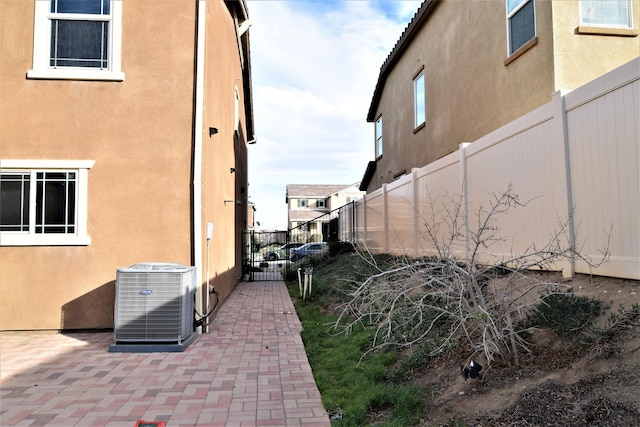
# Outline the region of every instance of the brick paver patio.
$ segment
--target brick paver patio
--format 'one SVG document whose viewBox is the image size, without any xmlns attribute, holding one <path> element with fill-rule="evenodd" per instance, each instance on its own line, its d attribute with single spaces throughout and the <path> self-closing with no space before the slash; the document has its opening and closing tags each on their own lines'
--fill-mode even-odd
<svg viewBox="0 0 640 427">
<path fill-rule="evenodd" d="M 138 420 L 167 422 L 167 426 L 330 426 L 329 420 L 313 377 L 300 335 L 301 327 L 284 282 L 241 282 L 221 308 L 212 324 L 210 333 L 202 335 L 182 353 L 108 353 L 108 347 L 113 341 L 113 333 L 49 334 L 22 333 L 0 334 L 0 426 L 134 426 Z"/>
</svg>

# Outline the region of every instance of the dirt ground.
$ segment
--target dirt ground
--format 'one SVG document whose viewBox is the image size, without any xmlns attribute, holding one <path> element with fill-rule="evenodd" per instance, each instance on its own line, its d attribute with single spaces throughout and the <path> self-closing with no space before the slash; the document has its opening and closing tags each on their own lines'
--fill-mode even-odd
<svg viewBox="0 0 640 427">
<path fill-rule="evenodd" d="M 518 368 L 493 367 L 483 370 L 481 378 L 465 380 L 460 374 L 460 365 L 450 360 L 438 362 L 426 368 L 414 380 L 432 392 L 422 426 L 461 425 L 478 426 L 640 426 L 640 319 L 636 316 L 633 320 L 613 329 L 611 334 L 587 348 L 561 339 L 551 332 L 538 330 L 531 337 L 533 351 L 523 360 Z M 628 309 L 635 303 L 640 303 L 640 281 L 578 275 L 572 279 L 564 279 L 556 273 L 533 273 L 547 280 L 570 285 L 576 294 L 601 299 L 608 309 L 597 320 L 600 325 L 605 325 L 611 313 L 616 312 L 621 305 Z"/>
</svg>

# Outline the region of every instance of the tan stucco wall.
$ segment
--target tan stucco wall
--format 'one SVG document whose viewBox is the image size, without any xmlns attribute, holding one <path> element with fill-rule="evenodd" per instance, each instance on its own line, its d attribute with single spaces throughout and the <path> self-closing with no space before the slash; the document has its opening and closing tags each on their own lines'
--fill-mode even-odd
<svg viewBox="0 0 640 427">
<path fill-rule="evenodd" d="M 207 130 L 203 140 L 203 230 L 206 230 L 206 223 L 210 222 L 214 224 L 214 232 L 209 255 L 211 283 L 223 298 L 227 296 L 241 277 L 242 253 L 242 232 L 245 228 L 247 206 L 247 136 L 244 131 L 246 122 L 243 104 L 244 97 L 241 66 L 233 19 L 228 13 L 223 1 L 218 2 L 207 2 L 207 32 L 206 55 L 211 61 L 206 73 L 205 92 L 205 106 L 206 110 L 204 122 L 205 131 L 210 127 L 218 128 L 219 133 L 209 138 Z M 237 85 L 239 93 L 239 105 L 238 112 L 240 121 L 239 132 L 235 133 L 235 89 Z M 206 266 L 207 256 L 205 247 L 203 266 Z M 229 172 L 231 168 L 237 169 L 234 173 Z M 215 58 L 227 58 L 224 62 Z"/>
<path fill-rule="evenodd" d="M 95 159 L 95 165 L 89 172 L 88 233 L 92 240 L 89 246 L 0 247 L 0 330 L 41 329 L 109 328 L 113 326 L 114 284 L 116 269 L 140 262 L 175 262 L 193 266 L 191 240 L 191 208 L 195 49 L 196 2 L 139 0 L 123 2 L 122 58 L 123 82 L 29 80 L 24 77 L 32 64 L 33 22 L 33 1 L 0 1 L 0 55 L 3 59 L 0 71 L 0 159 Z M 218 196 L 230 192 L 233 198 L 235 178 L 228 172 L 234 157 L 233 126 L 227 116 L 233 116 L 233 97 L 223 103 L 214 89 L 222 78 L 225 92 L 234 87 L 239 61 L 232 20 L 222 0 L 208 3 L 208 36 L 223 37 L 225 49 L 216 41 L 209 39 L 207 57 L 213 69 L 234 69 L 232 78 L 211 72 L 207 75 L 204 129 L 203 193 L 212 194 L 203 198 L 203 234 L 208 221 L 216 223 L 212 257 L 212 278 L 222 277 L 228 292 L 236 282 L 235 227 L 236 215 L 229 215 Z M 208 126 L 218 127 L 221 133 L 209 139 Z M 241 156 L 246 163 L 246 146 Z"/>
<path fill-rule="evenodd" d="M 550 101 L 553 93 L 559 89 L 572 89 L 638 55 L 638 38 L 590 36 L 572 34 L 579 23 L 577 1 L 535 1 L 537 44 L 512 61 L 508 63 L 505 0 L 467 1 L 444 0 L 437 3 L 426 23 L 419 31 L 385 81 L 375 118 L 383 117 L 383 156 L 377 160 L 375 172 L 366 190 L 371 192 L 392 181 L 394 177 L 430 163 L 458 149 L 460 143 L 473 141 L 526 113 Z M 424 66 L 427 116 L 425 126 L 414 132 L 413 79 Z M 610 48 L 620 49 L 620 53 L 605 55 Z M 552 32 L 554 21 L 563 31 Z M 637 1 L 634 1 L 634 14 L 638 13 Z"/>
<path fill-rule="evenodd" d="M 555 86 L 557 90 L 577 88 L 635 58 L 640 56 L 640 37 L 638 36 L 640 27 L 640 0 L 632 0 L 633 22 L 633 31 L 618 31 L 610 29 L 603 29 L 601 34 L 581 34 L 577 31 L 580 21 L 578 1 L 553 1 L 553 11 L 555 66 Z"/>
</svg>

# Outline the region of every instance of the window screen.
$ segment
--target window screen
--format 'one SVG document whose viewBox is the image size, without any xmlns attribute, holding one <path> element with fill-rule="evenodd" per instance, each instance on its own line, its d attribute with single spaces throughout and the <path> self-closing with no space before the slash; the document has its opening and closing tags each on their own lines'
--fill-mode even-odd
<svg viewBox="0 0 640 427">
<path fill-rule="evenodd" d="M 515 0 L 508 0 L 507 4 L 508 10 L 509 47 L 509 54 L 513 53 L 529 41 L 535 37 L 535 23 L 534 0 L 521 1 Z"/>
<path fill-rule="evenodd" d="M 51 0 L 51 40 L 49 65 L 53 67 L 82 67 L 106 69 L 108 65 L 109 30 L 110 22 L 110 0 Z"/>
</svg>

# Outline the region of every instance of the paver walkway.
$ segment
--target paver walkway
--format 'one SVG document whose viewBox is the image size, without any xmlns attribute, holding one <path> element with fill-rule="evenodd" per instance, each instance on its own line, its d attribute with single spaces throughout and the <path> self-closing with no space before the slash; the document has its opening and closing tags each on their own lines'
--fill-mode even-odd
<svg viewBox="0 0 640 427">
<path fill-rule="evenodd" d="M 167 426 L 330 426 L 329 418 L 321 403 L 321 397 L 314 380 L 300 335 L 301 325 L 283 282 L 252 282 L 239 284 L 219 311 L 208 334 L 203 334 L 182 353 L 109 353 L 108 348 L 113 340 L 113 333 L 51 334 L 0 334 L 0 426 L 134 426 L 138 420 L 167 422 Z"/>
</svg>

